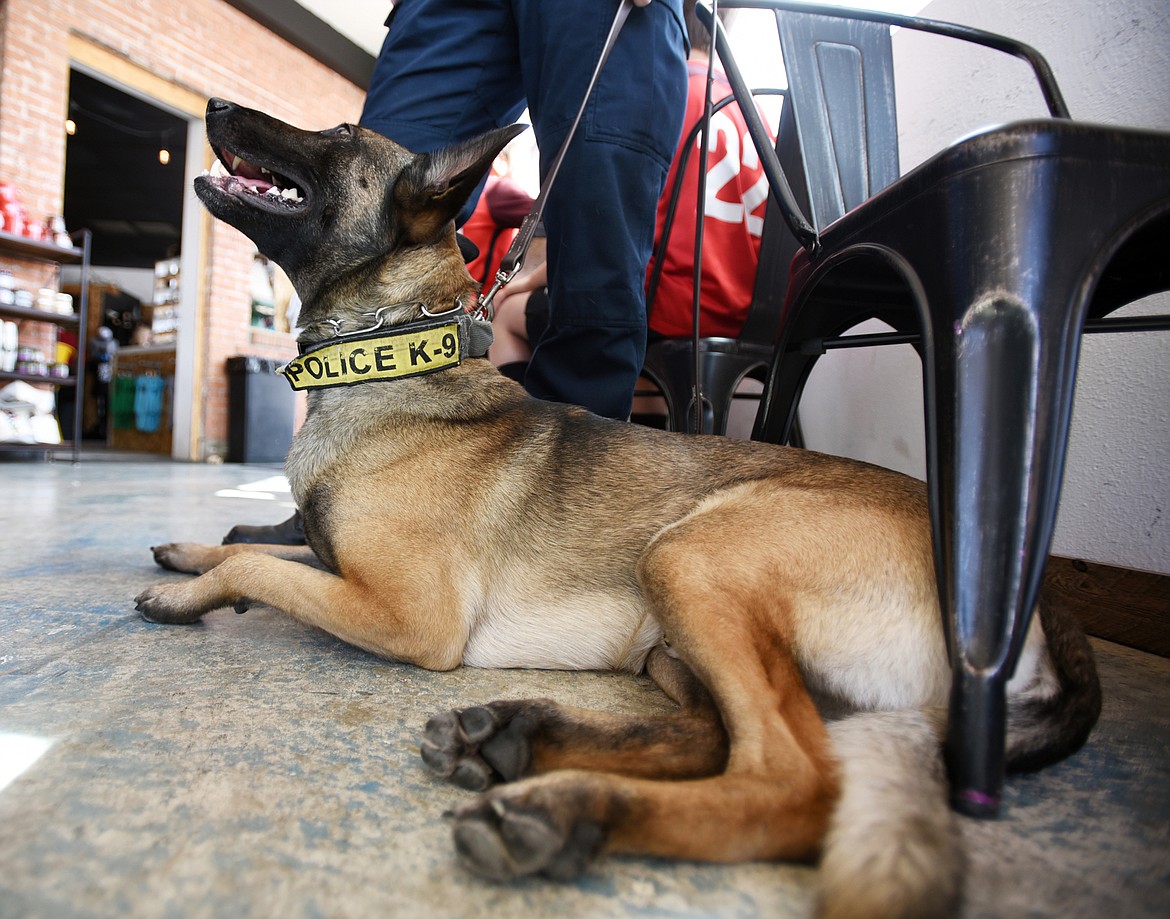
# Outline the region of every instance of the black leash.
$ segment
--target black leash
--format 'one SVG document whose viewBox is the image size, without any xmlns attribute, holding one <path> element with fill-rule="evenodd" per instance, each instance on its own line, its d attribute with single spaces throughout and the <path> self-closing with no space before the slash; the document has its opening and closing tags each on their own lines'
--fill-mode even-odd
<svg viewBox="0 0 1170 919">
<path fill-rule="evenodd" d="M 494 316 L 493 300 L 498 291 L 510 282 L 523 265 L 523 261 L 540 222 L 548 195 L 584 112 L 593 89 L 632 7 L 632 0 L 621 0 L 598 62 L 590 80 L 580 107 L 545 177 L 531 211 L 524 219 L 514 240 L 502 259 L 492 286 L 486 294 L 481 293 L 475 313 L 476 318 L 491 320 Z"/>
</svg>

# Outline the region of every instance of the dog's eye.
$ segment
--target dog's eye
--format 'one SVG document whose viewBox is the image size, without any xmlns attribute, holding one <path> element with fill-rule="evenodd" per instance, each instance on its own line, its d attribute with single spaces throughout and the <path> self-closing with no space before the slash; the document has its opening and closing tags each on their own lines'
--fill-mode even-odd
<svg viewBox="0 0 1170 919">
<path fill-rule="evenodd" d="M 323 136 L 346 136 L 353 133 L 352 125 L 348 124 L 342 124 L 337 126 L 320 132 Z"/>
</svg>

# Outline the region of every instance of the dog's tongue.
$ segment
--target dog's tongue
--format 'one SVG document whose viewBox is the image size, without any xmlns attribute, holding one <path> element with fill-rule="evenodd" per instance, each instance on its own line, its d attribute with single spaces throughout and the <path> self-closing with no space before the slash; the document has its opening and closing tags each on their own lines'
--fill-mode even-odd
<svg viewBox="0 0 1170 919">
<path fill-rule="evenodd" d="M 257 166 L 237 156 L 230 157 L 232 175 L 242 184 L 263 191 L 272 186 L 271 180 L 265 177 Z"/>
<path fill-rule="evenodd" d="M 242 173 L 236 172 L 235 178 L 239 184 L 252 188 L 261 193 L 265 193 L 269 189 L 273 187 L 272 182 L 259 178 L 245 177 Z"/>
</svg>

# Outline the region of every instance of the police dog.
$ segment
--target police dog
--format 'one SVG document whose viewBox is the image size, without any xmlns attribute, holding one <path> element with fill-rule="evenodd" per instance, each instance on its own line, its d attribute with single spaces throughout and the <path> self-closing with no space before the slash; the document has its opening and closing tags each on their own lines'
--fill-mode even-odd
<svg viewBox="0 0 1170 919">
<path fill-rule="evenodd" d="M 308 415 L 289 452 L 286 467 L 309 547 L 171 544 L 153 548 L 158 565 L 200 577 L 153 586 L 136 598 L 139 611 L 155 622 L 189 623 L 225 605 L 267 604 L 378 655 L 440 671 L 458 666 L 646 671 L 679 706 L 673 716 L 637 717 L 570 709 L 545 700 L 493 702 L 435 716 L 426 726 L 421 755 L 429 769 L 483 795 L 454 814 L 454 846 L 465 865 L 488 878 L 573 877 L 604 851 L 726 862 L 763 859 L 821 860 L 821 916 L 947 915 L 959 900 L 962 857 L 947 800 L 940 754 L 950 677 L 933 567 L 925 488 L 916 480 L 857 462 L 779 446 L 666 433 L 533 399 L 484 360 L 482 329 L 468 314 L 478 293 L 458 248 L 452 220 L 515 128 L 503 129 L 431 155 L 415 155 L 388 139 L 351 124 L 311 133 L 219 99 L 210 101 L 205 122 L 219 165 L 195 187 L 210 212 L 243 232 L 287 272 L 302 299 L 300 356 L 286 371 L 293 385 L 308 390 Z M 1091 649 L 1066 612 L 1041 602 L 1009 689 L 1009 762 L 1035 768 L 1077 750 L 1097 718 L 1100 696 Z M 427 591 L 411 589 L 406 571 L 426 571 Z M 817 704 L 852 713 L 827 724 Z"/>
</svg>

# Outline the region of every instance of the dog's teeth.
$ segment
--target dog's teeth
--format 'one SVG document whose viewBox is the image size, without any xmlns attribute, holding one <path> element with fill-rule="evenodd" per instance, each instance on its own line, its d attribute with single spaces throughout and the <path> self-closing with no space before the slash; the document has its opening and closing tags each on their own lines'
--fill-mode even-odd
<svg viewBox="0 0 1170 919">
<path fill-rule="evenodd" d="M 220 160 L 216 159 L 213 163 L 210 170 L 204 173 L 213 177 L 226 177 L 230 175 L 226 168 Z"/>
<path fill-rule="evenodd" d="M 261 174 L 266 175 L 272 175 L 272 171 L 264 167 L 260 167 Z"/>
<path fill-rule="evenodd" d="M 283 193 L 275 186 L 270 186 L 265 192 L 266 195 L 277 196 L 283 196 Z"/>
<path fill-rule="evenodd" d="M 298 202 L 302 200 L 300 193 L 294 186 L 280 191 L 280 195 L 288 200 Z"/>
<path fill-rule="evenodd" d="M 237 155 L 233 157 L 231 168 L 232 172 L 236 171 L 243 159 Z"/>
</svg>

